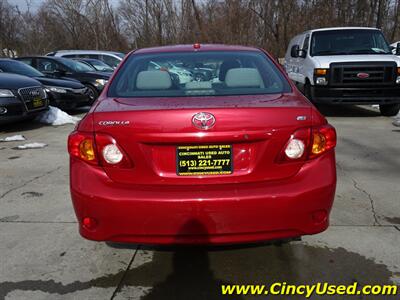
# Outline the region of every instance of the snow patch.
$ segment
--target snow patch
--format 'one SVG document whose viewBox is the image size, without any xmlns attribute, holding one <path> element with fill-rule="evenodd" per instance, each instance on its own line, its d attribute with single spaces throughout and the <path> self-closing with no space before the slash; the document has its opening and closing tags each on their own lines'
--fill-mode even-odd
<svg viewBox="0 0 400 300">
<path fill-rule="evenodd" d="M 80 122 L 80 118 L 72 116 L 63 111 L 58 108 L 51 106 L 49 106 L 49 110 L 43 113 L 36 118 L 37 121 L 45 124 L 57 126 L 67 124 L 76 124 L 79 120 Z"/>
<path fill-rule="evenodd" d="M 23 141 L 27 139 L 22 135 L 14 135 L 12 136 L 11 136 L 3 138 L 0 139 L 0 142 L 4 142 L 19 141 Z"/>
<path fill-rule="evenodd" d="M 47 146 L 47 144 L 43 143 L 39 143 L 35 142 L 33 143 L 29 143 L 22 145 L 20 145 L 12 149 L 22 150 L 29 149 L 34 149 L 43 148 Z"/>
</svg>

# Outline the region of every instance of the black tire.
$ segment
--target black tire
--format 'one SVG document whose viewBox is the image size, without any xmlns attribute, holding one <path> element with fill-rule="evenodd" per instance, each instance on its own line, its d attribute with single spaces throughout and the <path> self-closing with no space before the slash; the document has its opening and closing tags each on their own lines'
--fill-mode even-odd
<svg viewBox="0 0 400 300">
<path fill-rule="evenodd" d="M 304 86 L 304 93 L 303 93 L 306 98 L 310 101 L 313 102 L 311 91 L 311 86 L 309 82 L 306 82 Z"/>
<path fill-rule="evenodd" d="M 204 74 L 200 73 L 195 73 L 194 76 L 194 81 L 200 82 L 201 81 L 206 81 L 206 76 Z"/>
<path fill-rule="evenodd" d="M 88 90 L 87 94 L 89 97 L 89 103 L 90 105 L 94 103 L 94 101 L 98 98 L 99 94 L 99 93 L 95 87 L 89 84 L 84 85 L 86 86 Z"/>
<path fill-rule="evenodd" d="M 398 114 L 400 110 L 400 104 L 383 104 L 379 105 L 380 110 L 381 114 L 381 115 L 386 116 L 394 116 Z"/>
</svg>

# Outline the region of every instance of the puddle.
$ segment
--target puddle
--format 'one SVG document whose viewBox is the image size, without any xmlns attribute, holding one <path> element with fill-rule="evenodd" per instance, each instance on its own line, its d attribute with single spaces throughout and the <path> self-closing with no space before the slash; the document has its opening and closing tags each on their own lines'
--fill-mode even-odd
<svg viewBox="0 0 400 300">
<path fill-rule="evenodd" d="M 331 284 L 349 284 L 357 282 L 361 285 L 370 284 L 391 284 L 390 278 L 393 274 L 383 264 L 379 264 L 358 254 L 350 252 L 342 248 L 333 249 L 317 247 L 298 243 L 293 243 L 280 246 L 263 246 L 247 248 L 217 248 L 212 250 L 200 248 L 179 248 L 174 250 L 154 250 L 152 261 L 145 260 L 143 264 L 132 264 L 138 266 L 126 272 L 123 270 L 115 274 L 110 274 L 87 281 L 76 281 L 66 285 L 52 280 L 30 280 L 15 282 L 6 282 L 0 283 L 0 300 L 14 290 L 37 291 L 63 295 L 85 290 L 92 287 L 109 288 L 116 288 L 122 279 L 121 290 L 123 296 L 128 296 L 139 287 L 152 287 L 142 299 L 146 300 L 157 299 L 191 300 L 204 299 L 221 299 L 220 284 L 271 284 L 275 282 L 285 282 L 289 284 L 311 284 L 319 282 L 327 282 Z M 141 262 L 141 255 L 147 255 L 145 250 L 139 250 L 134 261 Z M 260 298 L 254 296 L 236 296 L 232 299 L 253 299 Z M 280 296 L 271 299 L 304 299 L 304 297 L 284 297 Z M 361 299 L 354 296 L 345 297 L 341 296 L 340 299 Z M 376 299 L 376 296 L 364 296 L 362 299 Z M 323 299 L 313 295 L 312 299 Z M 387 297 L 386 299 L 396 299 L 396 297 Z M 228 299 L 233 298 L 222 296 Z"/>
</svg>

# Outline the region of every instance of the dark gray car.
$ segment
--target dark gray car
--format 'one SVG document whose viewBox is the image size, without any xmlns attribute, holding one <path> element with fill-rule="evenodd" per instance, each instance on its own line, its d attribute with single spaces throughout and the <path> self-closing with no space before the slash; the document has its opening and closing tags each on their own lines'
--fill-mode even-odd
<svg viewBox="0 0 400 300">
<path fill-rule="evenodd" d="M 25 119 L 33 118 L 40 113 L 48 109 L 48 99 L 45 91 L 41 83 L 34 79 L 24 76 L 7 73 L 0 73 L 0 124 L 8 123 Z"/>
</svg>

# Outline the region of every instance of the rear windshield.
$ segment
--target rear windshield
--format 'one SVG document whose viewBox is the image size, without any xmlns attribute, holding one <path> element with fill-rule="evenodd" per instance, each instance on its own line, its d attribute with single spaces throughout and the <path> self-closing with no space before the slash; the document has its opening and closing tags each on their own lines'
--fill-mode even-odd
<svg viewBox="0 0 400 300">
<path fill-rule="evenodd" d="M 290 86 L 285 78 L 267 56 L 260 52 L 252 51 L 233 51 L 229 52 L 221 51 L 208 52 L 180 52 L 131 55 L 122 67 L 110 85 L 108 97 L 168 97 L 191 96 L 248 95 L 282 93 L 291 91 Z"/>
<path fill-rule="evenodd" d="M 311 43 L 311 56 L 336 55 L 345 55 L 368 54 L 392 54 L 388 44 L 383 35 L 379 30 L 359 29 L 349 29 L 345 30 L 338 30 L 318 31 L 313 33 Z"/>
</svg>

